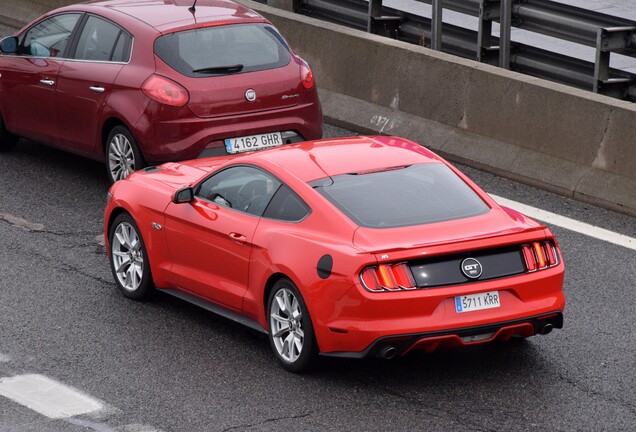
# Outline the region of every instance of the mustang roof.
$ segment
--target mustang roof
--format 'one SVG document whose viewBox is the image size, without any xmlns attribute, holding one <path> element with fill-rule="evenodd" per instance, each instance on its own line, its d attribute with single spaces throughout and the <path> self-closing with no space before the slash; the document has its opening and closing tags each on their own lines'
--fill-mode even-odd
<svg viewBox="0 0 636 432">
<path fill-rule="evenodd" d="M 441 163 L 440 158 L 420 145 L 404 139 L 392 137 L 348 137 L 329 140 L 312 141 L 249 153 L 232 160 L 244 163 L 251 163 L 269 168 L 274 166 L 291 173 L 302 180 L 307 182 L 326 177 L 349 173 L 358 173 L 371 170 L 393 167 L 411 165 L 417 163 Z M 220 161 L 214 158 L 188 161 L 186 164 L 194 167 L 205 168 L 218 165 Z"/>
</svg>

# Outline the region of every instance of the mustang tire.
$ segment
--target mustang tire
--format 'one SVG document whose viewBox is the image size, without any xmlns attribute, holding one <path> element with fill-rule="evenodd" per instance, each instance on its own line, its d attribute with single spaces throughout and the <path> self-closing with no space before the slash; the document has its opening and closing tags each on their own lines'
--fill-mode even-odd
<svg viewBox="0 0 636 432">
<path fill-rule="evenodd" d="M 135 139 L 127 128 L 121 125 L 113 128 L 109 134 L 106 143 L 106 166 L 108 179 L 111 184 L 118 180 L 124 179 L 133 172 L 145 167 L 145 162 L 142 156 Z"/>
<path fill-rule="evenodd" d="M 6 128 L 3 119 L 0 114 L 0 151 L 7 151 L 12 149 L 19 141 L 19 137 L 10 133 Z"/>
<path fill-rule="evenodd" d="M 267 311 L 268 311 L 269 337 L 271 347 L 279 363 L 287 370 L 293 372 L 300 372 L 308 370 L 313 364 L 317 356 L 318 351 L 311 319 L 304 301 L 297 287 L 287 279 L 282 279 L 276 282 L 269 295 Z"/>
<path fill-rule="evenodd" d="M 111 269 L 118 288 L 126 297 L 136 300 L 140 300 L 148 296 L 153 288 L 151 272 L 145 245 L 137 225 L 131 216 L 127 213 L 122 213 L 115 218 L 109 233 L 110 257 Z"/>
</svg>

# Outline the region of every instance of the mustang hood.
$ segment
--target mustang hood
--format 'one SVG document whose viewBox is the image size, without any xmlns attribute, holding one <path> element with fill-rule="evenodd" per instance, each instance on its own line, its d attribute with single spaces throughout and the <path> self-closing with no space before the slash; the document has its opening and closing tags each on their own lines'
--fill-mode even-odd
<svg viewBox="0 0 636 432">
<path fill-rule="evenodd" d="M 202 159 L 182 162 L 180 163 L 166 163 L 156 167 L 150 167 L 134 173 L 129 178 L 129 180 L 140 183 L 159 183 L 168 186 L 172 189 L 179 189 L 193 184 L 217 166 L 225 162 L 227 158 L 220 157 L 212 159 Z"/>
<path fill-rule="evenodd" d="M 403 251 L 440 245 L 450 245 L 457 244 L 457 250 L 461 250 L 460 243 L 470 242 L 476 240 L 501 238 L 501 244 L 505 244 L 508 240 L 504 237 L 530 232 L 535 233 L 544 229 L 545 227 L 515 211 L 503 208 L 494 208 L 485 214 L 474 217 L 425 225 L 386 229 L 375 229 L 360 227 L 354 233 L 353 242 L 356 247 L 370 253 L 391 252 Z M 498 244 L 495 240 L 491 245 Z"/>
</svg>

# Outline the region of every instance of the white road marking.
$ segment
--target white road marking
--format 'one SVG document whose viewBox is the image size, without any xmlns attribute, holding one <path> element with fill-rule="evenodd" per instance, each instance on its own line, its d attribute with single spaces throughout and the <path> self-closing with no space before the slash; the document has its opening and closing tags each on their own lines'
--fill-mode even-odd
<svg viewBox="0 0 636 432">
<path fill-rule="evenodd" d="M 511 208 L 524 214 L 530 217 L 552 225 L 557 226 L 595 238 L 636 251 L 636 239 L 631 237 L 589 224 L 585 223 L 524 204 L 491 194 L 489 195 L 499 204 Z"/>
<path fill-rule="evenodd" d="M 162 430 L 154 427 L 150 425 L 140 424 L 131 424 L 123 426 L 117 428 L 117 432 L 162 432 Z"/>
<path fill-rule="evenodd" d="M 11 377 L 0 378 L 0 395 L 52 419 L 62 419 L 93 412 L 102 409 L 102 403 L 74 389 L 45 376 L 36 374 L 30 374 Z"/>
</svg>

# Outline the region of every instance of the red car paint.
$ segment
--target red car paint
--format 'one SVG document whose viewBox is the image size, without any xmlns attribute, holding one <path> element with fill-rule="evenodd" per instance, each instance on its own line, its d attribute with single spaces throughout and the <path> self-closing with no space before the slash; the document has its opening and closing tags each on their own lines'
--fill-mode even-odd
<svg viewBox="0 0 636 432">
<path fill-rule="evenodd" d="M 395 347 L 400 355 L 415 349 L 433 350 L 439 347 L 451 347 L 533 335 L 561 327 L 565 300 L 562 289 L 564 265 L 556 240 L 548 228 L 510 209 L 500 206 L 468 178 L 437 155 L 410 141 L 389 137 L 353 137 L 302 143 L 230 157 L 165 164 L 153 172 L 140 171 L 112 186 L 104 220 L 107 246 L 112 221 L 120 212 L 128 212 L 136 221 L 146 245 L 155 286 L 160 289 L 178 289 L 252 320 L 263 329 L 269 328 L 265 303 L 272 280 L 284 275 L 298 287 L 310 312 L 320 352 L 329 355 L 357 357 L 382 354 L 382 347 Z M 359 227 L 307 183 L 321 178 L 411 164 L 445 164 L 488 206 L 488 211 L 478 216 L 422 225 L 383 229 Z M 361 283 L 360 274 L 365 267 L 378 264 L 441 259 L 448 256 L 469 255 L 495 248 L 512 248 L 521 254 L 521 245 L 548 240 L 553 245 L 559 262 L 542 270 L 486 280 L 475 280 L 448 286 L 386 292 L 369 292 Z M 175 204 L 172 200 L 178 189 L 199 184 L 213 173 L 240 165 L 257 167 L 271 173 L 296 192 L 311 209 L 310 214 L 299 222 L 290 223 L 247 214 L 198 197 L 189 203 Z M 501 298 L 501 307 L 462 313 L 456 313 L 455 297 L 498 290 Z M 317 264 L 326 254 L 333 258 L 333 267 L 327 278 L 318 275 Z M 232 240 L 228 233 L 241 233 L 245 236 L 240 243 Z M 162 230 L 153 229 L 152 224 L 161 224 Z"/>
<path fill-rule="evenodd" d="M 221 147 L 225 138 L 280 131 L 295 131 L 301 140 L 317 139 L 322 136 L 322 113 L 315 86 L 307 90 L 303 85 L 305 62 L 292 52 L 290 61 L 285 67 L 233 75 L 192 78 L 182 75 L 162 61 L 154 52 L 155 41 L 161 36 L 179 31 L 217 26 L 229 26 L 250 23 L 271 23 L 251 10 L 230 0 L 199 0 L 195 12 L 190 11 L 193 1 L 167 0 L 144 0 L 132 2 L 119 0 L 102 0 L 68 6 L 50 12 L 31 23 L 17 34 L 21 42 L 23 34 L 46 18 L 71 13 L 97 15 L 126 30 L 133 38 L 130 62 L 103 62 L 59 58 L 63 53 L 53 52 L 51 56 L 39 57 L 31 55 L 0 55 L 0 113 L 9 132 L 88 157 L 103 161 L 105 157 L 105 139 L 115 125 L 125 125 L 132 133 L 146 162 L 158 162 L 196 158 L 210 144 Z M 145 95 L 140 88 L 153 74 L 168 78 L 188 90 L 189 103 L 181 108 L 163 105 Z M 256 90 L 257 100 L 248 103 L 244 95 L 249 88 Z M 106 90 L 101 93 L 91 92 L 90 87 L 100 87 Z M 70 38 L 82 30 L 79 23 Z M 41 80 L 48 80 L 52 85 L 42 84 Z"/>
</svg>

